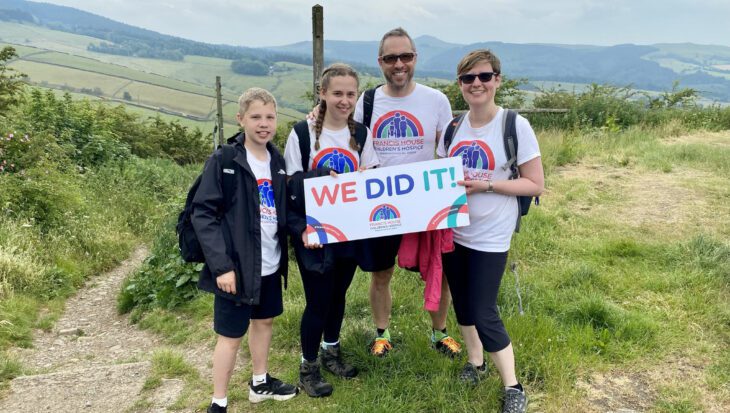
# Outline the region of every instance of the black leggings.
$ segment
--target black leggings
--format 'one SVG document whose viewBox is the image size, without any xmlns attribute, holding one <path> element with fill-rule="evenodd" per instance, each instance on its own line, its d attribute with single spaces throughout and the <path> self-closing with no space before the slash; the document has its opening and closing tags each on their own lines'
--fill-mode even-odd
<svg viewBox="0 0 730 413">
<path fill-rule="evenodd" d="M 303 358 L 311 361 L 316 360 L 320 343 L 323 336 L 325 342 L 338 342 L 344 315 L 346 299 L 346 293 L 353 279 L 357 264 L 353 258 L 338 258 L 334 261 L 334 268 L 324 274 L 309 272 L 300 265 L 300 269 L 306 300 L 306 305 L 302 316 L 300 333 Z"/>
<path fill-rule="evenodd" d="M 505 348 L 510 344 L 510 340 L 499 314 L 497 306 L 497 297 L 502 277 L 506 264 L 508 252 L 493 253 L 474 250 L 455 243 L 455 252 L 443 255 L 444 271 L 448 281 L 452 296 L 452 300 L 458 323 L 463 326 L 475 326 L 484 349 L 488 352 L 496 352 Z"/>
</svg>

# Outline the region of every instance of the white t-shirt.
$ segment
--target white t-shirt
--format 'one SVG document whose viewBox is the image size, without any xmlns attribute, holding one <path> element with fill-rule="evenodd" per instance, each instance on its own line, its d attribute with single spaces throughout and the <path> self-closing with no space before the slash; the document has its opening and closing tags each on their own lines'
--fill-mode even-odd
<svg viewBox="0 0 730 413">
<path fill-rule="evenodd" d="M 314 121 L 308 121 L 310 137 L 310 149 L 309 170 L 325 167 L 331 168 L 338 173 L 344 173 L 357 171 L 361 164 L 367 169 L 379 165 L 379 160 L 373 149 L 372 139 L 368 129 L 368 135 L 362 151 L 362 161 L 357 150 L 350 148 L 350 131 L 348 127 L 335 131 L 323 128 L 319 137 L 320 149 L 315 151 L 315 144 Z M 301 153 L 299 145 L 299 137 L 293 128 L 286 142 L 284 157 L 286 163 L 287 175 L 291 175 L 302 170 Z"/>
<path fill-rule="evenodd" d="M 490 252 L 504 252 L 509 250 L 511 238 L 517 219 L 518 209 L 516 197 L 494 193 L 479 192 L 468 195 L 467 201 L 469 208 L 470 226 L 454 228 L 454 242 L 475 250 Z M 475 180 L 508 180 L 511 174 L 510 168 L 505 171 L 502 167 L 508 162 L 503 140 L 502 122 L 505 111 L 500 107 L 497 113 L 490 123 L 479 128 L 472 128 L 468 113 L 451 142 L 448 152 L 449 157 L 457 156 L 462 158 L 465 178 Z M 518 142 L 517 164 L 521 165 L 541 155 L 536 136 L 527 119 L 518 115 L 515 122 Z M 440 157 L 446 157 L 447 152 L 441 139 L 437 152 Z"/>
<path fill-rule="evenodd" d="M 382 87 L 375 91 L 373 111 L 370 128 L 372 132 L 374 148 L 380 161 L 380 166 L 391 166 L 434 159 L 434 152 L 437 132 L 444 131 L 452 117 L 450 104 L 446 96 L 440 91 L 417 83 L 414 91 L 406 97 L 392 97 L 385 94 Z M 354 115 L 355 120 L 362 121 L 364 94 L 359 97 Z"/>
<path fill-rule="evenodd" d="M 260 199 L 261 239 L 262 270 L 262 276 L 266 276 L 274 274 L 279 268 L 281 254 L 281 250 L 277 235 L 277 213 L 275 203 L 275 197 L 270 166 L 270 155 L 267 151 L 267 161 L 260 161 L 247 150 L 247 161 L 257 181 Z"/>
</svg>

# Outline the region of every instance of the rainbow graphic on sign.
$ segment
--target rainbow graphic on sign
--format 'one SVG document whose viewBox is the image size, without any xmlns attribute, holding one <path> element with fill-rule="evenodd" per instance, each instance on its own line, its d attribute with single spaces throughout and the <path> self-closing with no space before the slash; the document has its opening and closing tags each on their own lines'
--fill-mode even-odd
<svg viewBox="0 0 730 413">
<path fill-rule="evenodd" d="M 416 117 L 406 111 L 400 110 L 395 110 L 385 114 L 378 119 L 373 128 L 373 137 L 377 139 L 396 139 L 403 138 L 420 137 L 424 136 L 424 131 L 422 125 Z"/>
<path fill-rule="evenodd" d="M 330 242 L 328 237 L 331 237 L 338 242 L 348 241 L 344 233 L 337 228 L 331 225 L 321 223 L 311 216 L 307 215 L 306 218 L 307 224 L 306 231 L 307 237 L 311 239 L 310 234 L 316 234 L 319 244 L 326 244 Z"/>
<path fill-rule="evenodd" d="M 450 157 L 461 157 L 463 166 L 468 169 L 495 170 L 495 161 L 493 153 L 490 148 L 485 142 L 477 140 L 471 141 L 462 141 L 453 147 L 451 151 Z"/>
<path fill-rule="evenodd" d="M 443 209 L 438 212 L 431 218 L 427 227 L 427 230 L 432 230 L 437 229 L 458 227 L 457 223 L 460 217 L 466 217 L 468 224 L 469 213 L 466 194 L 464 194 L 457 199 L 451 206 Z M 446 225 L 442 225 L 445 221 Z"/>
<path fill-rule="evenodd" d="M 320 168 L 330 168 L 339 174 L 344 173 L 353 172 L 358 169 L 358 161 L 354 154 L 343 148 L 336 147 L 334 148 L 327 148 L 317 153 L 312 164 L 312 170 Z"/>
<path fill-rule="evenodd" d="M 372 211 L 369 218 L 370 222 L 386 221 L 387 220 L 397 219 L 401 217 L 401 214 L 395 206 L 388 204 L 382 204 L 375 207 Z"/>
</svg>

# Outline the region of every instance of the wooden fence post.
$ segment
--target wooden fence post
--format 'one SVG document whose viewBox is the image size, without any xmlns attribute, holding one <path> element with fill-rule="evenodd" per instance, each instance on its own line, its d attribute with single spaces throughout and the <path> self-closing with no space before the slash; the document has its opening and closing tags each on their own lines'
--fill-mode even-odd
<svg viewBox="0 0 730 413">
<path fill-rule="evenodd" d="M 313 102 L 316 107 L 319 101 L 319 83 L 323 69 L 324 64 L 323 49 L 323 7 L 320 5 L 316 5 L 312 7 L 313 45 Z"/>
<path fill-rule="evenodd" d="M 213 136 L 214 146 L 214 150 L 216 150 L 218 146 L 224 144 L 223 118 L 222 107 L 221 76 L 216 76 L 216 91 L 217 113 L 217 124 L 218 138 L 216 144 L 216 136 Z"/>
</svg>

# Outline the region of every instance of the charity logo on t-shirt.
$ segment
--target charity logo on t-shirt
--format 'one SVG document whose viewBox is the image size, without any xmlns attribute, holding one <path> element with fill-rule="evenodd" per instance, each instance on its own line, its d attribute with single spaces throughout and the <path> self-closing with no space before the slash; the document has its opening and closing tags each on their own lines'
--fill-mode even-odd
<svg viewBox="0 0 730 413">
<path fill-rule="evenodd" d="M 461 157 L 464 170 L 464 177 L 468 180 L 489 180 L 493 178 L 495 166 L 495 160 L 494 155 L 491 149 L 485 142 L 478 140 L 467 140 L 458 142 L 451 150 L 450 157 Z"/>
<path fill-rule="evenodd" d="M 274 198 L 274 192 L 271 179 L 259 179 L 257 181 L 260 198 L 260 214 L 263 223 L 277 223 L 277 218 Z"/>
<path fill-rule="evenodd" d="M 407 111 L 401 110 L 394 110 L 383 115 L 376 121 L 372 130 L 374 139 L 373 144 L 375 149 L 382 153 L 412 154 L 421 151 L 424 147 L 424 131 L 422 125 L 416 117 Z"/>
<path fill-rule="evenodd" d="M 339 174 L 344 173 L 353 172 L 358 169 L 358 161 L 356 156 L 351 152 L 345 149 L 337 147 L 332 147 L 321 150 L 314 158 L 311 169 L 326 168 L 332 169 Z"/>
</svg>

